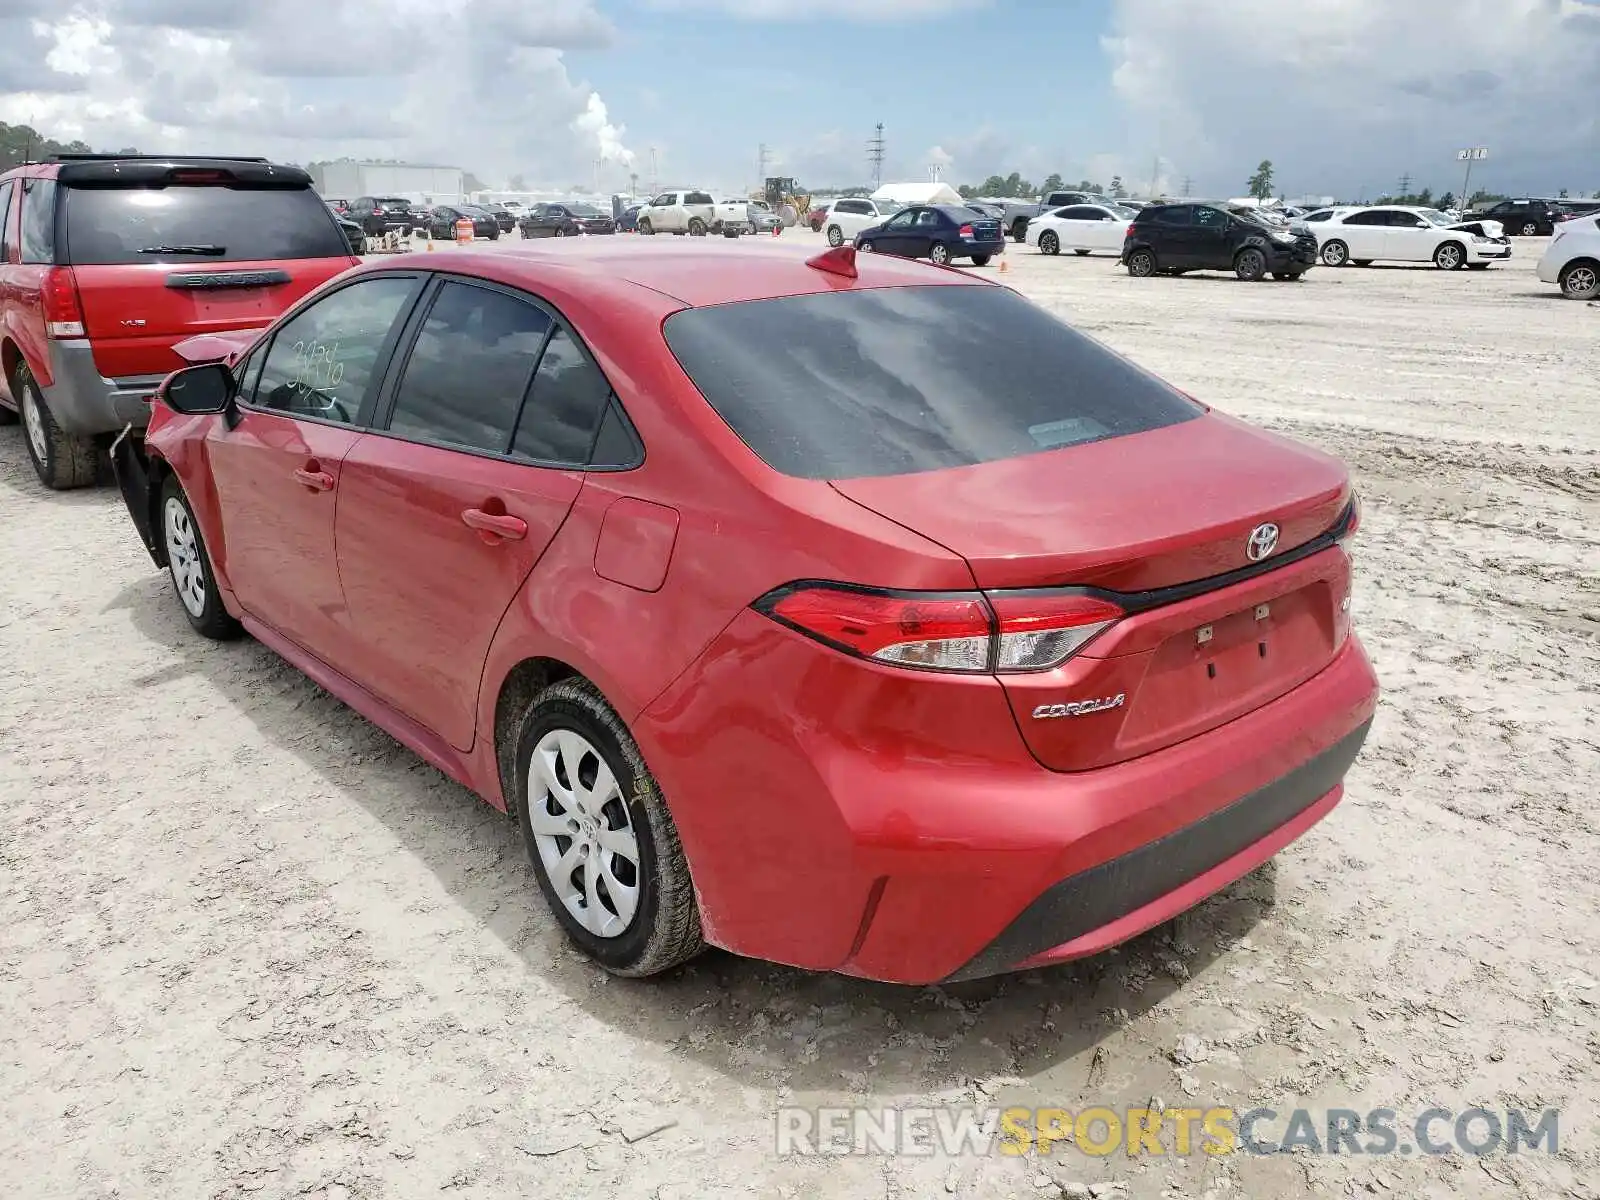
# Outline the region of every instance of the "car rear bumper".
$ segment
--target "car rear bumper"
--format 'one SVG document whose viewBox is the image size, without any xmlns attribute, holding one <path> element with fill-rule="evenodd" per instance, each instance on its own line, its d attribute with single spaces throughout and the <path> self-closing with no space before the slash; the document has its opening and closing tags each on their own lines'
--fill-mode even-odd
<svg viewBox="0 0 1600 1200">
<path fill-rule="evenodd" d="M 41 384 L 40 389 L 51 415 L 64 432 L 78 436 L 88 436 L 118 432 L 129 425 L 141 430 L 147 425 L 150 411 L 149 400 L 166 375 L 158 374 L 111 379 L 102 375 L 95 363 L 89 340 L 49 341 L 50 385 Z"/>
<path fill-rule="evenodd" d="M 972 678 L 933 688 L 874 670 L 859 694 L 837 686 L 845 671 L 861 669 L 785 630 L 769 631 L 754 614 L 737 620 L 701 662 L 634 722 L 639 742 L 671 801 L 694 876 L 708 940 L 740 954 L 909 985 L 981 977 L 1094 954 L 1175 916 L 1269 859 L 1338 804 L 1344 774 L 1361 747 L 1377 703 L 1377 682 L 1359 642 L 1351 636 L 1328 665 L 1293 691 L 1208 733 L 1112 766 L 1081 772 L 1048 771 L 1023 749 L 997 680 Z M 767 685 L 730 702 L 724 670 L 760 675 Z M 853 720 L 865 722 L 853 737 L 838 731 Z M 778 699 L 795 710 L 777 716 Z"/>
</svg>

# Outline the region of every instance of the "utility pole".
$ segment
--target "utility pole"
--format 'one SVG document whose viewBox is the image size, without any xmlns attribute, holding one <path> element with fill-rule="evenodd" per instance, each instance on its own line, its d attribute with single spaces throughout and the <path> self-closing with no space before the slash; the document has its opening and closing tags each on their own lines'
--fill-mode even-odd
<svg viewBox="0 0 1600 1200">
<path fill-rule="evenodd" d="M 875 127 L 875 135 L 868 143 L 868 159 L 873 169 L 874 191 L 882 185 L 882 168 L 885 157 L 884 125 L 880 121 Z"/>
<path fill-rule="evenodd" d="M 1402 198 L 1410 196 L 1411 177 L 1408 173 L 1404 173 L 1400 178 L 1398 196 Z"/>
<path fill-rule="evenodd" d="M 1463 161 L 1466 165 L 1460 200 L 1461 208 L 1465 210 L 1471 207 L 1470 179 L 1473 163 L 1488 158 L 1488 147 L 1471 147 L 1457 150 L 1458 161 Z"/>
<path fill-rule="evenodd" d="M 1192 181 L 1190 177 L 1185 176 L 1182 186 L 1182 197 L 1189 198 L 1192 193 Z"/>
<path fill-rule="evenodd" d="M 1151 183 L 1149 193 L 1151 199 L 1156 199 L 1160 175 L 1160 156 L 1158 152 L 1153 161 Z"/>
<path fill-rule="evenodd" d="M 759 146 L 758 155 L 758 185 L 764 190 L 769 156 L 768 147 L 763 143 Z"/>
<path fill-rule="evenodd" d="M 650 190 L 652 197 L 659 191 L 659 179 L 657 167 L 657 148 L 652 145 L 649 149 L 651 165 L 650 180 Z"/>
</svg>

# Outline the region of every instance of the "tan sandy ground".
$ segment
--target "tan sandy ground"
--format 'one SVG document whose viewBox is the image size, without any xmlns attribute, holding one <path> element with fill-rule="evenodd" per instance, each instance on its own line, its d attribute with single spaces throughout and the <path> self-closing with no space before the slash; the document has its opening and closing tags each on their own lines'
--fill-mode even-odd
<svg viewBox="0 0 1600 1200">
<path fill-rule="evenodd" d="M 1531 275 L 1542 242 L 1521 239 L 1511 268 L 1450 275 L 1430 269 L 1316 270 L 1301 284 L 1127 278 L 1111 260 L 1008 255 L 1014 285 L 1209 402 L 1344 455 L 1366 499 L 1356 614 L 1387 694 L 1343 806 L 1266 870 L 1117 954 L 1062 969 L 942 990 L 900 990 L 712 955 L 656 984 L 611 981 L 567 950 L 537 895 L 516 829 L 255 644 L 209 645 L 192 636 L 110 489 L 47 496 L 32 480 L 17 427 L 0 429 L 0 1176 L 6 1197 L 909 1197 L 1060 1195 L 1034 1162 L 929 1159 L 777 1160 L 772 1148 L 774 1104 L 855 1097 L 910 1102 L 1322 1106 L 1564 1108 L 1560 1157 L 1051 1159 L 1059 1181 L 1125 1181 L 1130 1198 L 1380 1194 L 1399 1198 L 1596 1195 L 1600 848 L 1595 815 L 1600 766 L 1600 308 L 1563 301 Z M 657 1113 L 676 1125 L 631 1144 L 622 1136 Z"/>
</svg>

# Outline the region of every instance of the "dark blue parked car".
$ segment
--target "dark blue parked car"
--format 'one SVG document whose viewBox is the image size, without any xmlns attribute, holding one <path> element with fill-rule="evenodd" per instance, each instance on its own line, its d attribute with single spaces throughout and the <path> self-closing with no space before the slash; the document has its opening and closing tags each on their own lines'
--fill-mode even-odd
<svg viewBox="0 0 1600 1200">
<path fill-rule="evenodd" d="M 1000 220 L 982 216 L 961 205 L 916 205 L 901 210 L 884 222 L 861 231 L 853 241 L 859 252 L 876 252 L 911 258 L 927 258 L 940 265 L 965 257 L 981 268 L 1006 248 Z"/>
</svg>

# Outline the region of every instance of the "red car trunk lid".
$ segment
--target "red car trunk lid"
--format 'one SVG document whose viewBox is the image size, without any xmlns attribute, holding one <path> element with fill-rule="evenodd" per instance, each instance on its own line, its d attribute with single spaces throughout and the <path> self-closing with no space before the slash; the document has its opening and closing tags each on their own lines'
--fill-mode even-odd
<svg viewBox="0 0 1600 1200">
<path fill-rule="evenodd" d="M 1023 736 L 1041 763 L 1058 770 L 1082 770 L 1118 762 L 1203 732 L 1282 695 L 1328 664 L 1348 631 L 1349 563 L 1339 549 L 1299 557 L 1289 553 L 1330 533 L 1351 501 L 1346 471 L 1328 456 L 1214 412 L 1196 420 L 1106 441 L 950 470 L 835 482 L 838 492 L 966 558 L 977 584 L 983 589 L 1082 587 L 1118 594 L 1133 612 L 1054 671 L 1001 676 Z M 1286 567 L 1249 573 L 1251 533 L 1266 523 L 1277 527 L 1276 542 L 1264 563 L 1288 554 Z"/>
</svg>

